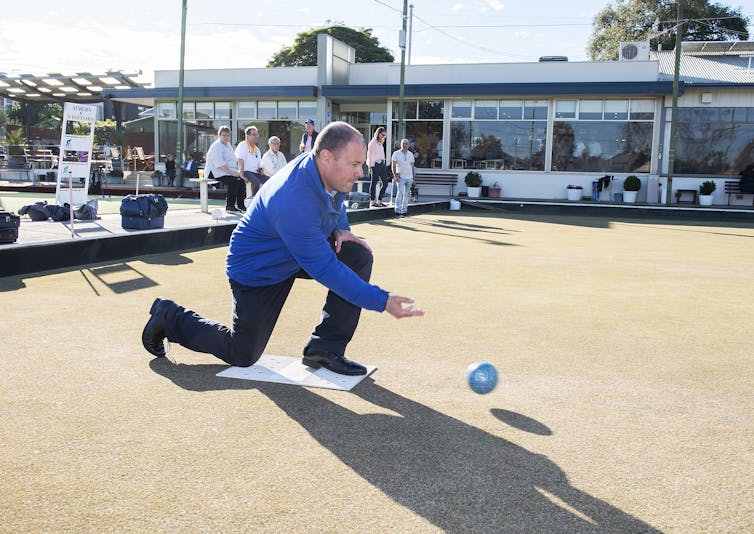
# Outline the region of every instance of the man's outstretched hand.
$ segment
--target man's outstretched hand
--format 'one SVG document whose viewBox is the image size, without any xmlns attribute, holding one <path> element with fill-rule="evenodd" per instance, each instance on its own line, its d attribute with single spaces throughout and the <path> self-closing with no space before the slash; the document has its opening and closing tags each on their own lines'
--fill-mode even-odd
<svg viewBox="0 0 754 534">
<path fill-rule="evenodd" d="M 413 305 L 415 301 L 411 298 L 394 295 L 388 297 L 385 310 L 393 316 L 400 319 L 401 318 L 415 316 L 424 316 L 424 311 L 419 309 L 415 309 Z"/>
</svg>

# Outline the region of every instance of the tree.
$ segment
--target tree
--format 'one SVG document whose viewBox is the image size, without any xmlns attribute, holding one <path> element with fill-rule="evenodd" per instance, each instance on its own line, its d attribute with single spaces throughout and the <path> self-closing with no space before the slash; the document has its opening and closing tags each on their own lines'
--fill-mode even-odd
<svg viewBox="0 0 754 534">
<path fill-rule="evenodd" d="M 327 34 L 347 44 L 355 49 L 356 63 L 394 62 L 394 57 L 390 51 L 380 45 L 378 39 L 371 35 L 372 30 L 367 28 L 356 30 L 342 26 L 331 26 L 329 27 L 315 29 L 297 34 L 293 45 L 289 47 L 285 46 L 273 55 L 267 65 L 268 67 L 287 66 L 317 66 L 317 35 L 321 33 Z"/>
<path fill-rule="evenodd" d="M 665 50 L 673 50 L 675 43 L 675 34 L 677 1 L 663 0 L 616 0 L 597 14 L 593 21 L 593 30 L 587 50 L 590 60 L 618 60 L 619 43 L 623 41 L 650 41 L 651 50 L 658 50 L 659 45 Z M 683 0 L 683 19 L 687 21 L 684 27 L 684 41 L 709 41 L 748 40 L 749 34 L 746 28 L 750 22 L 749 18 L 742 15 L 741 10 L 730 8 L 718 3 L 711 3 L 707 0 Z"/>
</svg>

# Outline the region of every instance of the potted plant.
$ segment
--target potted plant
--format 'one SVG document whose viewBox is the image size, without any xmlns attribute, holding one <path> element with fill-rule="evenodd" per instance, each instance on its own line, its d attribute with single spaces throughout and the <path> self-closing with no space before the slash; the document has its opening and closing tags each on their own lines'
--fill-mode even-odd
<svg viewBox="0 0 754 534">
<path fill-rule="evenodd" d="M 712 194 L 716 189 L 716 183 L 710 179 L 706 181 L 702 182 L 699 188 L 699 204 L 703 206 L 711 206 L 712 202 Z"/>
<path fill-rule="evenodd" d="M 624 193 L 623 198 L 624 202 L 629 203 L 634 203 L 636 200 L 637 194 L 641 187 L 641 182 L 639 178 L 634 175 L 629 175 L 624 181 L 623 185 Z"/>
<path fill-rule="evenodd" d="M 570 201 L 580 201 L 582 197 L 583 190 L 583 186 L 572 184 L 567 185 L 567 199 Z"/>
<path fill-rule="evenodd" d="M 464 179 L 467 189 L 468 197 L 473 198 L 477 198 L 481 195 L 482 176 L 478 172 L 474 171 L 469 171 L 466 175 Z"/>
<path fill-rule="evenodd" d="M 492 198 L 500 198 L 501 194 L 501 188 L 498 183 L 499 182 L 495 182 L 492 186 L 489 187 L 489 197 Z"/>
<path fill-rule="evenodd" d="M 157 187 L 161 186 L 162 177 L 165 176 L 163 172 L 159 170 L 155 170 L 152 174 L 153 186 Z"/>
</svg>

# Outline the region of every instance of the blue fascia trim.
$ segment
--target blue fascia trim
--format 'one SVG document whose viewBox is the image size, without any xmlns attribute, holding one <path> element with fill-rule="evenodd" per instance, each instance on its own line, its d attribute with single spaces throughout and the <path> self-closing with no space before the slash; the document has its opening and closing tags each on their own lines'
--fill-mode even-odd
<svg viewBox="0 0 754 534">
<path fill-rule="evenodd" d="M 436 84 L 406 85 L 404 89 L 405 96 L 416 97 L 498 95 L 664 95 L 672 94 L 672 81 L 655 81 L 651 82 L 586 82 L 544 83 L 493 83 L 471 84 Z M 399 97 L 399 86 L 395 85 L 329 85 L 322 87 L 322 95 L 328 97 Z M 684 93 L 684 82 L 679 83 L 679 93 Z"/>
<path fill-rule="evenodd" d="M 257 97 L 317 98 L 319 89 L 315 86 L 239 86 L 237 87 L 184 87 L 183 98 L 234 98 Z M 103 98 L 143 98 L 166 99 L 177 99 L 178 87 L 166 87 L 164 88 L 139 88 L 116 90 L 109 90 L 102 93 Z"/>
</svg>

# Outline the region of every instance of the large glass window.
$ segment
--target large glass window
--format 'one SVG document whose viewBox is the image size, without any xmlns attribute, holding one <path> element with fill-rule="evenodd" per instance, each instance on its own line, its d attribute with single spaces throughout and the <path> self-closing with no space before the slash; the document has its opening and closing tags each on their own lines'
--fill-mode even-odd
<svg viewBox="0 0 754 534">
<path fill-rule="evenodd" d="M 625 99 L 602 100 L 592 99 L 557 101 L 553 127 L 552 170 L 558 171 L 613 172 L 649 172 L 651 155 L 651 144 L 653 131 L 654 101 L 650 99 L 629 100 Z"/>
<path fill-rule="evenodd" d="M 213 119 L 214 117 L 214 104 L 211 102 L 196 102 L 196 118 L 200 120 Z"/>
<path fill-rule="evenodd" d="M 404 102 L 405 124 L 405 136 L 410 142 L 410 149 L 414 154 L 416 167 L 424 168 L 433 167 L 441 167 L 441 155 L 444 108 L 444 100 L 409 100 Z M 392 147 L 386 147 L 386 155 L 389 159 L 394 151 L 400 149 L 400 138 L 398 134 L 398 112 L 399 102 L 393 100 L 392 107 L 393 112 L 392 135 Z"/>
<path fill-rule="evenodd" d="M 528 100 L 506 99 L 504 100 L 477 100 L 473 102 L 454 102 L 451 129 L 449 166 L 452 168 L 544 170 L 545 141 L 548 110 L 548 103 L 544 100 Z M 460 120 L 467 117 L 473 120 Z"/>
<path fill-rule="evenodd" d="M 717 174 L 738 175 L 747 164 L 751 163 L 754 152 L 754 108 L 679 108 L 677 115 L 677 131 L 674 168 L 676 173 L 689 174 Z"/>
</svg>

